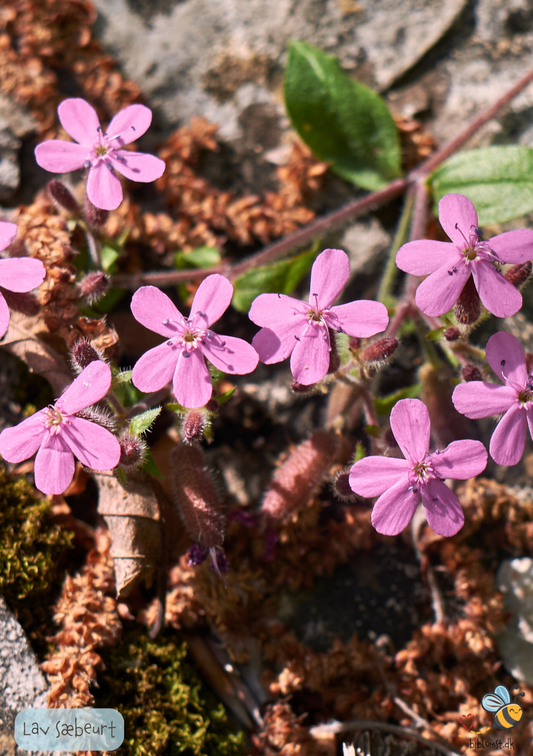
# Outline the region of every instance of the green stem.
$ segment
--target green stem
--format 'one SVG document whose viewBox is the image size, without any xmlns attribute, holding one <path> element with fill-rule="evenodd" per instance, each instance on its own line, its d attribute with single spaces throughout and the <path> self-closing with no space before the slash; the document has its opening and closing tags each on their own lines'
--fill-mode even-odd
<svg viewBox="0 0 533 756">
<path fill-rule="evenodd" d="M 392 287 L 393 287 L 397 272 L 397 268 L 395 260 L 396 254 L 399 248 L 406 242 L 410 226 L 412 213 L 414 202 L 414 195 L 411 191 L 407 193 L 402 212 L 383 275 L 378 292 L 377 299 L 383 303 L 390 299 Z"/>
</svg>

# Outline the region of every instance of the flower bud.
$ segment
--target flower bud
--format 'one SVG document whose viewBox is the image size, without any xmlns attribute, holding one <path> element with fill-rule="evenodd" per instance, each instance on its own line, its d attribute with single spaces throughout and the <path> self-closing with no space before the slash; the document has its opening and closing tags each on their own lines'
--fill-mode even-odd
<svg viewBox="0 0 533 756">
<path fill-rule="evenodd" d="M 328 374 L 332 374 L 336 372 L 339 368 L 341 363 L 340 357 L 338 351 L 336 339 L 335 334 L 332 330 L 328 328 L 330 343 L 331 347 L 329 355 L 329 364 L 327 372 Z"/>
<path fill-rule="evenodd" d="M 90 305 L 94 304 L 102 298 L 109 288 L 109 277 L 104 273 L 100 271 L 94 271 L 85 275 L 78 284 L 79 297 Z"/>
<path fill-rule="evenodd" d="M 41 306 L 35 297 L 31 292 L 14 292 L 3 288 L 2 292 L 9 308 L 28 316 L 35 316 L 41 312 Z"/>
<path fill-rule="evenodd" d="M 147 444 L 143 439 L 128 432 L 124 432 L 119 439 L 120 449 L 121 453 L 119 462 L 119 466 L 128 472 L 138 468 L 143 464 L 146 458 L 147 448 Z"/>
<path fill-rule="evenodd" d="M 364 363 L 378 363 L 392 356 L 400 344 L 397 339 L 393 337 L 384 337 L 365 348 L 361 358 Z"/>
<path fill-rule="evenodd" d="M 310 395 L 315 393 L 316 384 L 305 385 L 297 382 L 296 380 L 291 383 L 291 389 L 293 393 L 305 395 Z"/>
<path fill-rule="evenodd" d="M 478 381 L 482 381 L 482 374 L 479 368 L 472 364 L 467 364 L 461 369 L 461 374 L 465 382 Z"/>
<path fill-rule="evenodd" d="M 76 413 L 77 416 L 90 421 L 105 428 L 111 432 L 115 432 L 115 418 L 106 411 L 94 406 L 85 408 Z"/>
<path fill-rule="evenodd" d="M 342 501 L 347 502 L 353 502 L 355 499 L 355 495 L 349 484 L 349 476 L 350 472 L 349 469 L 345 469 L 338 472 L 333 481 L 333 491 L 335 496 Z"/>
<path fill-rule="evenodd" d="M 455 316 L 458 322 L 464 325 L 471 325 L 477 321 L 481 312 L 481 306 L 479 296 L 475 287 L 472 276 L 470 276 L 466 282 L 454 308 Z"/>
<path fill-rule="evenodd" d="M 208 413 L 201 410 L 194 409 L 187 411 L 182 420 L 181 427 L 181 432 L 182 440 L 188 444 L 201 441 L 204 437 L 206 432 L 210 427 L 210 419 Z"/>
<path fill-rule="evenodd" d="M 89 226 L 94 229 L 97 229 L 104 225 L 109 215 L 109 211 L 95 207 L 86 197 L 84 205 L 84 212 L 85 218 Z"/>
<path fill-rule="evenodd" d="M 55 179 L 48 182 L 47 187 L 48 193 L 54 202 L 62 208 L 66 210 L 73 215 L 79 215 L 80 211 L 79 205 L 68 186 L 60 180 Z"/>
<path fill-rule="evenodd" d="M 514 265 L 503 275 L 507 280 L 516 287 L 519 287 L 527 281 L 531 273 L 532 267 L 532 261 L 528 261 L 524 263 Z"/>
<path fill-rule="evenodd" d="M 95 348 L 89 340 L 81 338 L 71 347 L 70 354 L 70 363 L 75 373 L 79 373 L 92 362 L 99 360 L 105 361 L 103 353 L 99 350 Z"/>
<path fill-rule="evenodd" d="M 455 327 L 450 327 L 444 331 L 444 338 L 449 342 L 457 341 L 460 337 L 461 333 L 459 329 Z"/>
<path fill-rule="evenodd" d="M 351 352 L 355 352 L 359 350 L 361 346 L 361 338 L 357 337 L 350 337 L 348 344 L 348 347 Z"/>
</svg>

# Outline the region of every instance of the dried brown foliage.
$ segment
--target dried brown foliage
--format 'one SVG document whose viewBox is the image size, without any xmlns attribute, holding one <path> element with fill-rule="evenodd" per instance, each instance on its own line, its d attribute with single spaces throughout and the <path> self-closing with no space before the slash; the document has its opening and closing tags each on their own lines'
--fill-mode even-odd
<svg viewBox="0 0 533 756">
<path fill-rule="evenodd" d="M 253 756 L 276 756 L 281 753 L 285 756 L 317 756 L 317 743 L 308 733 L 307 728 L 303 725 L 304 715 L 297 717 L 286 699 L 269 705 L 264 715 L 263 725 L 259 732 L 252 737 L 253 747 Z"/>
</svg>

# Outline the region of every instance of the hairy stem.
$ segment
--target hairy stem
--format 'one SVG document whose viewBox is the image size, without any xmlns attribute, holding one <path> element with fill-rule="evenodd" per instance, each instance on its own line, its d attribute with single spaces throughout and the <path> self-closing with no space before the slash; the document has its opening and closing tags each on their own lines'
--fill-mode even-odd
<svg viewBox="0 0 533 756">
<path fill-rule="evenodd" d="M 406 242 L 412 215 L 414 200 L 413 192 L 408 192 L 396 232 L 387 261 L 384 272 L 377 295 L 377 300 L 384 303 L 391 298 L 391 292 L 397 273 L 397 268 L 395 260 L 396 254 L 399 248 Z"/>
</svg>

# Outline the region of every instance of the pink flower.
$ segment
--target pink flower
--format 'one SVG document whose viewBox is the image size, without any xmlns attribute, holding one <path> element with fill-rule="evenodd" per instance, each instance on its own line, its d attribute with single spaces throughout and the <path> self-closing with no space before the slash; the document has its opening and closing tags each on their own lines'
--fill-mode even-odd
<svg viewBox="0 0 533 756">
<path fill-rule="evenodd" d="M 200 285 L 193 300 L 189 317 L 185 318 L 175 306 L 168 296 L 153 286 L 142 287 L 135 292 L 130 306 L 135 319 L 151 330 L 167 338 L 164 343 L 146 352 L 137 362 L 133 370 L 132 379 L 135 386 L 143 392 L 154 392 L 173 380 L 173 390 L 178 402 L 186 408 L 203 407 L 210 399 L 212 392 L 211 380 L 205 358 L 223 373 L 244 374 L 252 372 L 258 364 L 258 356 L 254 348 L 242 339 L 229 336 L 220 336 L 210 330 L 211 325 L 221 317 L 231 302 L 233 291 L 231 283 L 222 275 L 215 274 L 207 277 Z"/>
<path fill-rule="evenodd" d="M 515 337 L 505 332 L 498 332 L 489 339 L 486 349 L 486 359 L 493 371 L 504 382 L 503 386 L 481 381 L 473 381 L 458 385 L 453 392 L 452 400 L 456 409 L 470 419 L 477 419 L 505 413 L 498 424 L 491 438 L 489 450 L 492 457 L 497 464 L 509 466 L 519 462 L 524 452 L 527 425 L 533 437 L 533 375 L 528 376 L 523 348 Z"/>
<path fill-rule="evenodd" d="M 379 496 L 372 513 L 372 524 L 378 532 L 387 535 L 396 535 L 408 526 L 421 499 L 424 506 L 429 526 L 439 535 L 451 536 L 458 532 L 464 523 L 464 515 L 457 497 L 444 483 L 445 478 L 467 479 L 477 475 L 483 471 L 487 462 L 487 453 L 482 443 L 474 440 L 461 440 L 452 442 L 446 449 L 428 453 L 430 438 L 430 420 L 426 406 L 418 399 L 403 399 L 394 406 L 390 418 L 391 429 L 405 459 L 372 456 L 361 459 L 352 466 L 349 478 L 350 486 L 355 493 L 365 497 Z"/>
<path fill-rule="evenodd" d="M 22 257 L 20 258 L 8 258 L 0 259 L 0 287 L 15 292 L 28 292 L 37 287 L 43 282 L 47 270 L 41 261 L 30 257 Z M 9 246 L 17 234 L 17 224 L 0 221 L 0 251 Z M 9 309 L 6 301 L 0 290 L 0 338 L 4 335 L 8 328 L 10 317 Z"/>
<path fill-rule="evenodd" d="M 480 239 L 477 214 L 471 201 L 461 194 L 448 194 L 439 201 L 439 221 L 452 243 L 424 240 L 413 241 L 401 246 L 396 256 L 396 264 L 402 270 L 416 276 L 428 276 L 419 286 L 416 293 L 416 305 L 429 316 L 439 316 L 447 312 L 457 301 L 467 280 L 471 274 L 480 299 L 486 309 L 498 317 L 506 317 L 514 314 L 522 307 L 522 295 L 503 275 L 495 264 L 506 263 L 514 264 L 527 262 L 533 258 L 533 230 L 521 229 L 500 234 L 486 241 Z"/>
<path fill-rule="evenodd" d="M 329 329 L 360 337 L 369 337 L 384 330 L 388 323 L 387 309 L 382 303 L 362 300 L 338 306 L 331 306 L 343 289 L 350 275 L 348 256 L 342 250 L 326 249 L 317 258 L 312 266 L 309 302 L 304 302 L 285 295 L 268 293 L 259 295 L 252 304 L 249 314 L 250 319 L 262 328 L 252 340 L 252 344 L 259 354 L 260 360 L 266 364 L 278 363 L 291 355 L 291 371 L 296 381 L 304 385 L 311 385 L 323 379 L 329 368 L 331 345 Z"/>
<path fill-rule="evenodd" d="M 53 405 L 39 411 L 16 426 L 3 430 L 0 436 L 0 453 L 5 460 L 16 463 L 25 460 L 37 452 L 34 471 L 36 487 L 46 494 L 61 494 L 67 489 L 73 477 L 75 466 L 73 454 L 87 467 L 99 471 L 111 469 L 119 463 L 120 447 L 116 438 L 106 429 L 88 420 L 76 416 L 77 413 L 104 397 L 111 383 L 111 370 L 106 363 L 96 360 L 87 366 Z"/>
<path fill-rule="evenodd" d="M 150 109 L 140 104 L 129 105 L 114 116 L 104 135 L 95 109 L 82 98 L 71 98 L 62 102 L 58 108 L 59 119 L 63 127 L 76 143 L 59 140 L 49 140 L 38 145 L 35 150 L 36 162 L 46 170 L 57 173 L 63 173 L 83 168 L 89 169 L 87 181 L 87 195 L 92 205 L 105 210 L 113 210 L 119 206 L 123 197 L 122 188 L 115 171 L 134 181 L 151 182 L 160 177 L 165 169 L 165 162 L 152 155 L 119 149 L 143 135 L 150 126 L 152 114 Z"/>
</svg>

